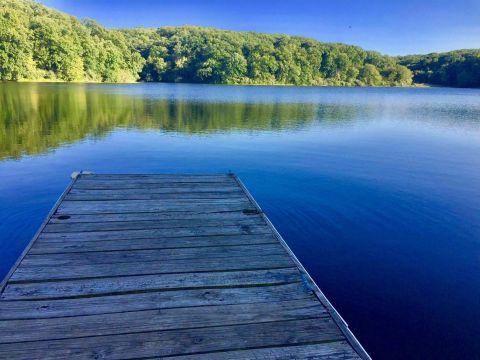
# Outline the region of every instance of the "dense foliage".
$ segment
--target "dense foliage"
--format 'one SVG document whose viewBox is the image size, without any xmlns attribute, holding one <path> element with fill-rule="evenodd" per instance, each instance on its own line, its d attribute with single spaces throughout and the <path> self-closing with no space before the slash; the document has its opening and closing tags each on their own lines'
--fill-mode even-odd
<svg viewBox="0 0 480 360">
<path fill-rule="evenodd" d="M 90 20 L 81 21 L 30 0 L 3 0 L 0 4 L 0 80 L 43 80 L 128 82 L 136 80 L 151 81 L 242 84 L 350 85 L 407 85 L 411 83 L 411 72 L 397 63 L 395 59 L 373 52 L 365 51 L 358 47 L 339 44 L 326 44 L 307 38 L 251 33 L 243 33 L 195 27 L 148 29 L 109 30 Z"/>
<path fill-rule="evenodd" d="M 400 63 L 410 68 L 413 72 L 415 82 L 443 86 L 466 87 L 480 87 L 480 49 L 473 49 L 471 50 L 460 50 L 444 53 L 434 53 L 426 55 L 411 55 L 398 58 Z"/>
<path fill-rule="evenodd" d="M 0 5 L 0 80 L 19 80 L 24 79 L 39 80 L 43 79 L 71 81 L 94 81 L 125 82 L 138 80 L 138 72 L 142 69 L 144 61 L 139 54 L 130 50 L 122 32 L 114 30 L 107 30 L 91 20 L 81 22 L 72 17 L 29 0 L 1 0 Z"/>
<path fill-rule="evenodd" d="M 411 81 L 411 72 L 405 67 L 397 64 L 395 59 L 378 53 L 364 50 L 358 47 L 340 44 L 326 44 L 307 38 L 246 32 L 238 32 L 196 27 L 166 27 L 155 30 L 151 29 L 135 29 L 123 30 L 125 36 L 136 51 L 140 53 L 146 62 L 140 77 L 146 81 L 246 84 L 285 84 L 310 85 L 409 85 Z"/>
<path fill-rule="evenodd" d="M 416 55 L 394 58 L 353 46 L 341 44 L 322 43 L 308 38 L 247 32 L 237 32 L 189 26 L 152 29 L 141 28 L 120 30 L 108 29 L 91 20 L 80 21 L 73 17 L 42 5 L 32 0 L 0 0 L 0 80 L 31 80 L 117 82 L 148 81 L 181 82 L 229 84 L 269 84 L 371 86 L 407 86 L 412 84 L 412 71 L 414 83 L 469 87 L 480 87 L 480 50 L 464 50 L 440 54 Z"/>
</svg>

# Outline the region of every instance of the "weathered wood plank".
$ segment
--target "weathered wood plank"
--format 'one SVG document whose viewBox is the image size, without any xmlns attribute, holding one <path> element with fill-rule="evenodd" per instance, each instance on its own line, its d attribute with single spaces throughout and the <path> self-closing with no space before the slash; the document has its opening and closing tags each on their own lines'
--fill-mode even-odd
<svg viewBox="0 0 480 360">
<path fill-rule="evenodd" d="M 221 200 L 212 200 L 209 202 L 204 200 L 181 202 L 168 202 L 157 200 L 136 200 L 114 201 L 63 201 L 57 210 L 57 214 L 86 214 L 109 213 L 144 212 L 175 211 L 183 212 L 208 211 L 239 211 L 252 208 L 250 202 L 243 199 Z"/>
<path fill-rule="evenodd" d="M 321 304 L 311 299 L 285 301 L 265 303 L 222 305 L 203 307 L 190 307 L 155 310 L 132 311 L 117 313 L 59 318 L 20 320 L 8 320 L 0 321 L 0 343 L 8 343 L 29 341 L 50 340 L 91 336 L 113 335 L 117 334 L 180 329 L 215 326 L 233 325 L 249 323 L 259 323 L 277 321 L 325 318 L 328 314 Z"/>
<path fill-rule="evenodd" d="M 159 194 L 172 197 L 181 196 L 187 196 L 191 195 L 195 196 L 205 194 L 223 194 L 227 195 L 232 194 L 239 194 L 243 195 L 243 192 L 234 184 L 226 186 L 217 186 L 213 185 L 207 186 L 202 186 L 191 184 L 192 185 L 165 187 L 160 187 L 149 189 L 148 192 L 152 194 Z M 115 188 L 111 189 L 85 189 L 74 187 L 69 192 L 70 195 L 91 195 L 89 196 L 98 195 L 131 195 L 144 194 L 146 189 L 138 188 L 127 188 L 119 189 Z"/>
<path fill-rule="evenodd" d="M 343 341 L 344 337 L 330 319 L 306 319 L 263 323 L 190 329 L 101 336 L 58 340 L 4 344 L 0 348 L 0 358 L 30 359 L 34 358 L 51 359 L 110 358 L 120 359 L 158 357 L 219 351 L 238 350 L 247 348 L 301 345 L 324 342 Z"/>
<path fill-rule="evenodd" d="M 95 182 L 79 182 L 75 185 L 75 189 L 82 190 L 135 190 L 133 189 L 148 191 L 153 190 L 160 193 L 162 189 L 176 191 L 180 192 L 187 189 L 194 191 L 205 191 L 208 189 L 214 188 L 218 190 L 237 190 L 238 188 L 234 182 L 224 182 L 220 183 L 206 182 L 191 183 L 187 182 L 184 183 L 180 182 L 167 182 L 169 183 L 161 182 L 122 182 L 112 183 L 108 181 L 97 181 Z"/>
<path fill-rule="evenodd" d="M 238 360 L 249 360 L 253 359 L 272 360 L 331 360 L 335 359 L 350 360 L 359 360 L 360 358 L 346 341 L 332 342 L 308 345 L 302 345 L 262 348 L 241 350 L 214 352 L 191 355 L 185 355 L 169 357 L 172 360 L 229 360 L 233 359 Z"/>
<path fill-rule="evenodd" d="M 300 274 L 296 268 L 287 269 L 221 272 L 154 275 L 131 276 L 108 278 L 84 279 L 80 280 L 31 283 L 8 284 L 0 299 L 10 300 L 60 298 L 124 293 L 129 292 L 181 289 L 226 287 L 276 285 L 298 282 Z"/>
<path fill-rule="evenodd" d="M 130 250 L 153 249 L 164 249 L 192 247 L 205 247 L 228 246 L 279 243 L 272 234 L 249 235 L 228 235 L 205 237 L 206 236 L 194 237 L 162 238 L 134 239 L 129 239 L 94 241 L 77 241 L 73 242 L 65 241 L 49 241 L 49 239 L 39 239 L 32 247 L 29 254 L 41 254 L 96 251 L 119 251 Z"/>
<path fill-rule="evenodd" d="M 316 299 L 313 293 L 300 282 L 290 284 L 269 286 L 251 287 L 178 290 L 126 294 L 106 296 L 51 300 L 34 300 L 24 301 L 20 300 L 10 301 L 0 301 L 0 320 L 14 320 L 65 317 L 133 311 L 162 309 L 167 308 L 221 305 L 267 302 L 308 299 Z"/>
<path fill-rule="evenodd" d="M 138 173 L 130 174 L 126 173 L 120 174 L 105 174 L 94 173 L 90 174 L 86 174 L 82 175 L 82 180 L 93 179 L 132 179 L 142 178 L 157 179 L 180 179 L 184 178 L 195 179 L 201 179 L 205 178 L 214 179 L 232 178 L 233 174 L 219 173 L 201 173 L 195 174 L 191 173 L 187 174 L 181 173 L 160 173 L 162 174 L 154 173 L 147 174 L 145 173 Z"/>
<path fill-rule="evenodd" d="M 133 262 L 138 263 L 142 263 L 152 261 L 160 261 L 180 259 L 194 259 L 201 260 L 209 258 L 228 258 L 242 256 L 250 256 L 257 255 L 261 256 L 276 255 L 286 255 L 281 245 L 277 243 L 271 244 L 262 244 L 230 246 L 187 248 L 137 250 L 102 252 L 95 252 L 55 254 L 27 254 L 21 264 L 22 267 L 35 266 L 58 266 L 65 265 L 69 266 L 82 265 L 90 265 L 109 264 Z"/>
<path fill-rule="evenodd" d="M 172 259 L 156 259 L 149 261 L 140 261 L 108 263 L 99 263 L 83 261 L 79 264 L 72 263 L 53 265 L 21 265 L 11 278 L 10 283 L 20 282 L 39 281 L 104 277 L 121 276 L 199 272 L 218 271 L 231 271 L 277 269 L 295 266 L 290 257 L 284 253 L 263 255 L 250 252 L 243 254 L 237 252 L 230 257 L 226 255 L 222 256 L 209 255 L 202 258 Z"/>
<path fill-rule="evenodd" d="M 128 181 L 153 181 L 157 182 L 159 181 L 164 183 L 169 182 L 191 182 L 195 183 L 202 182 L 217 182 L 234 181 L 233 177 L 226 174 L 222 175 L 195 175 L 173 174 L 160 174 L 143 176 L 131 175 L 121 175 L 117 176 L 112 174 L 112 176 L 96 174 L 89 176 L 83 176 L 78 179 L 78 182 L 101 181 L 117 182 Z"/>
<path fill-rule="evenodd" d="M 79 181 L 90 181 L 94 180 L 96 181 L 100 180 L 113 181 L 138 180 L 152 180 L 166 182 L 170 181 L 175 182 L 181 182 L 185 181 L 192 182 L 212 181 L 216 182 L 221 181 L 232 181 L 233 177 L 228 174 L 92 174 L 80 177 Z"/>
<path fill-rule="evenodd" d="M 66 208 L 70 207 L 87 208 L 87 209 L 94 208 L 126 207 L 134 207 L 139 209 L 163 205 L 178 208 L 182 208 L 182 211 L 188 211 L 189 207 L 193 205 L 198 206 L 213 206 L 238 205 L 251 204 L 243 197 L 227 197 L 229 198 L 196 199 L 193 201 L 190 199 L 175 199 L 175 198 L 160 200 L 102 200 L 70 201 L 66 199 L 60 205 Z"/>
<path fill-rule="evenodd" d="M 38 237 L 41 239 L 48 239 L 51 241 L 70 241 L 70 242 L 87 240 L 91 241 L 95 240 L 104 241 L 102 240 L 137 239 L 179 237 L 206 236 L 239 235 L 243 235 L 266 234 L 271 233 L 266 225 L 243 225 L 240 226 L 208 227 L 178 228 L 166 229 L 136 230 L 106 231 L 70 233 L 43 233 Z"/>
<path fill-rule="evenodd" d="M 218 192 L 200 192 L 192 193 L 194 192 L 184 193 L 153 193 L 149 191 L 147 192 L 126 193 L 120 192 L 116 194 L 110 192 L 101 194 L 99 193 L 91 194 L 93 193 L 79 194 L 70 192 L 64 199 L 68 201 L 100 201 L 123 200 L 162 200 L 167 201 L 190 200 L 201 200 L 218 199 L 216 200 L 225 199 L 223 200 L 232 199 L 240 199 L 244 198 L 240 191 Z"/>
<path fill-rule="evenodd" d="M 106 180 L 85 178 L 78 179 L 76 186 L 79 188 L 84 188 L 90 186 L 98 186 L 107 185 L 110 187 L 117 186 L 121 187 L 135 185 L 135 186 L 152 185 L 166 186 L 183 185 L 187 185 L 194 184 L 199 186 L 204 185 L 210 186 L 214 184 L 219 186 L 226 185 L 226 186 L 235 184 L 235 180 L 228 177 L 220 179 L 216 178 L 203 178 L 199 179 L 195 178 L 177 178 L 175 177 L 162 179 L 158 178 L 150 178 L 117 179 L 114 178 Z"/>
<path fill-rule="evenodd" d="M 164 229 L 200 227 L 209 226 L 217 227 L 230 226 L 237 226 L 262 225 L 266 226 L 262 218 L 255 216 L 243 216 L 236 219 L 219 220 L 213 219 L 192 219 L 158 220 L 111 222 L 77 223 L 48 223 L 44 229 L 44 233 L 79 232 L 111 231 L 118 230 Z"/>
<path fill-rule="evenodd" d="M 242 219 L 246 217 L 259 217 L 259 214 L 245 214 L 242 210 L 220 212 L 216 211 L 201 210 L 196 212 L 170 212 L 166 211 L 160 212 L 123 213 L 84 214 L 68 214 L 68 218 L 60 214 L 56 214 L 51 217 L 49 223 L 54 223 L 91 222 L 108 222 L 131 221 L 155 221 L 178 220 L 199 220 L 218 221 Z"/>
</svg>

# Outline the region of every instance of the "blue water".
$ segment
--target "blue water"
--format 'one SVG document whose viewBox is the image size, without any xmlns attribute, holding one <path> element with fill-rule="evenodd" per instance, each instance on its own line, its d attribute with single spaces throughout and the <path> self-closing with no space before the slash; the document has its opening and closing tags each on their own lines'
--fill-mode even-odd
<svg viewBox="0 0 480 360">
<path fill-rule="evenodd" d="M 72 171 L 84 169 L 100 173 L 199 173 L 232 171 L 238 174 L 332 303 L 339 311 L 369 353 L 376 359 L 480 359 L 480 149 L 480 91 L 471 89 L 427 89 L 252 87 L 153 84 L 107 85 L 0 84 L 0 278 L 6 274 L 67 184 Z"/>
</svg>

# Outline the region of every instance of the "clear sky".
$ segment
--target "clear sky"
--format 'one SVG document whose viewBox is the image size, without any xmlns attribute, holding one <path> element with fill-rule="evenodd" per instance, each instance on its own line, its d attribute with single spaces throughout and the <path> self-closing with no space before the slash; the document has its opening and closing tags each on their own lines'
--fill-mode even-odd
<svg viewBox="0 0 480 360">
<path fill-rule="evenodd" d="M 271 0 L 128 0 L 39 0 L 43 3 L 81 18 L 88 17 L 96 20 L 108 27 L 133 27 L 137 26 L 156 27 L 171 25 L 197 25 L 244 31 L 254 31 L 306 36 L 327 42 L 342 42 L 393 55 L 447 51 L 455 49 L 480 47 L 480 0 L 328 0 L 297 0 L 293 1 Z"/>
</svg>

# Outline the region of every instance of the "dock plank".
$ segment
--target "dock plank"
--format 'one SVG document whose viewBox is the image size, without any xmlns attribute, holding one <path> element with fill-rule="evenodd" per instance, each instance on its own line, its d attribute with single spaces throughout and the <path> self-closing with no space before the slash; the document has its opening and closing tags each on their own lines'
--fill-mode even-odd
<svg viewBox="0 0 480 360">
<path fill-rule="evenodd" d="M 200 354 L 169 357 L 172 360 L 225 360 L 229 359 L 242 360 L 260 359 L 265 360 L 325 360 L 330 359 L 357 360 L 362 359 L 353 350 L 346 341 L 338 341 L 337 342 L 320 344 L 306 345 L 300 345 L 284 347 L 273 347 L 252 349 L 232 351 L 223 351 Z"/>
<path fill-rule="evenodd" d="M 188 228 L 173 228 L 167 229 L 163 228 L 146 230 L 144 229 L 139 230 L 101 231 L 77 232 L 51 233 L 46 232 L 41 234 L 39 238 L 43 239 L 47 239 L 52 242 L 57 241 L 63 242 L 66 241 L 82 241 L 87 240 L 92 241 L 96 240 L 101 241 L 108 240 L 137 239 L 179 237 L 207 236 L 211 237 L 216 236 L 239 235 L 256 235 L 269 234 L 268 228 L 263 225 L 243 225 L 237 226 L 232 226 L 215 227 L 209 226 L 205 227 L 201 226 Z"/>
<path fill-rule="evenodd" d="M 162 211 L 183 212 L 206 211 L 215 211 L 219 212 L 232 211 L 241 211 L 249 208 L 250 204 L 243 199 L 222 200 L 215 199 L 210 202 L 204 200 L 200 201 L 168 202 L 157 200 L 142 200 L 108 201 L 64 201 L 60 206 L 58 210 L 58 214 L 85 214 L 118 213 L 141 212 L 157 212 Z"/>
<path fill-rule="evenodd" d="M 185 273 L 125 276 L 102 278 L 40 282 L 16 283 L 8 283 L 0 299 L 14 300 L 93 296 L 131 292 L 161 290 L 203 288 L 250 286 L 261 286 L 291 283 L 301 281 L 300 274 L 296 268 L 288 269 L 242 271 Z"/>
<path fill-rule="evenodd" d="M 371 359 L 367 354 L 237 177 L 231 174 L 187 175 L 180 174 L 102 175 L 82 173 L 73 180 L 0 288 L 0 358 L 19 359 L 149 358 L 200 359 Z"/>
<path fill-rule="evenodd" d="M 254 303 L 308 299 L 315 300 L 314 296 L 302 282 L 286 284 L 256 287 L 218 288 L 141 292 L 117 295 L 64 299 L 26 300 L 0 301 L 0 312 L 2 320 L 12 320 L 69 317 L 75 316 L 125 312 L 130 311 L 150 310 L 182 307 L 205 306 Z"/>
<path fill-rule="evenodd" d="M 96 241 L 97 240 L 90 241 L 88 238 L 82 241 L 69 242 L 44 239 L 38 239 L 31 249 L 29 254 L 44 254 L 55 253 L 78 252 L 115 251 L 151 249 L 166 249 L 190 247 L 204 247 L 227 246 L 276 243 L 277 242 L 273 234 L 268 234 L 238 235 L 196 236 L 186 237 L 163 237 L 139 239 L 132 240 L 131 238 L 123 239 Z"/>
<path fill-rule="evenodd" d="M 328 314 L 325 308 L 309 299 L 263 303 L 222 305 L 202 307 L 192 307 L 170 308 L 159 310 L 150 310 L 119 312 L 115 313 L 57 318 L 18 320 L 8 320 L 0 321 L 0 343 L 7 343 L 74 338 L 154 331 L 196 328 L 201 327 L 235 325 L 249 323 L 259 323 L 290 320 L 327 318 Z M 11 329 L 17 329 L 13 333 Z"/>
<path fill-rule="evenodd" d="M 141 250 L 144 249 L 169 249 L 191 247 L 206 247 L 266 244 L 277 243 L 276 239 L 272 234 L 237 235 L 230 235 L 179 237 L 165 237 L 137 239 L 133 242 L 131 238 L 125 239 L 94 241 L 88 240 L 71 242 L 59 241 L 49 241 L 49 239 L 39 239 L 32 247 L 29 254 L 45 254 L 54 253 L 112 251 Z"/>
<path fill-rule="evenodd" d="M 92 263 L 68 264 L 46 266 L 38 265 L 21 265 L 16 272 L 12 275 L 10 283 L 32 281 L 49 281 L 54 280 L 120 276 L 179 273 L 215 271 L 229 271 L 277 269 L 296 266 L 286 254 L 281 254 L 259 255 L 255 254 L 253 255 L 239 255 L 231 257 L 232 261 L 226 261 L 230 257 L 207 257 L 199 259 L 194 258 L 182 259 L 155 260 L 143 262 L 139 261 L 112 263 L 105 263 L 92 265 Z"/>
<path fill-rule="evenodd" d="M 113 264 L 134 262 L 135 263 L 144 263 L 154 261 L 160 261 L 184 259 L 195 260 L 202 260 L 208 258 L 227 258 L 249 256 L 255 256 L 286 255 L 281 245 L 277 243 L 271 244 L 262 244 L 212 247 L 199 247 L 185 248 L 141 250 L 114 251 L 104 252 L 85 252 L 58 254 L 27 254 L 22 262 L 21 266 L 60 266 L 64 265 L 68 266 L 83 265 Z"/>
<path fill-rule="evenodd" d="M 151 212 L 129 213 L 114 213 L 92 214 L 70 214 L 66 216 L 59 214 L 55 214 L 49 219 L 49 223 L 63 223 L 86 222 L 90 223 L 99 222 L 120 222 L 143 221 L 157 221 L 180 220 L 187 221 L 192 220 L 219 221 L 244 219 L 246 215 L 243 210 L 225 211 L 211 211 L 203 209 L 198 211 L 168 212 L 169 211 Z"/>
<path fill-rule="evenodd" d="M 183 228 L 213 226 L 211 227 L 238 226 L 263 225 L 263 221 L 257 217 L 242 216 L 236 219 L 219 220 L 215 219 L 194 219 L 162 220 L 149 220 L 105 222 L 83 223 L 70 222 L 58 223 L 48 223 L 44 229 L 44 233 L 79 232 L 108 231 L 121 230 L 163 229 Z"/>
<path fill-rule="evenodd" d="M 215 192 L 200 192 L 178 193 L 163 193 L 141 192 L 137 190 L 137 191 L 130 193 L 107 191 L 102 192 L 104 193 L 92 192 L 82 194 L 74 193 L 66 196 L 65 200 L 72 201 L 88 201 L 121 200 L 194 200 L 223 199 L 243 199 L 241 191 Z"/>
<path fill-rule="evenodd" d="M 143 358 L 156 358 L 165 356 L 201 354 L 207 352 L 231 350 L 239 350 L 247 348 L 289 346 L 315 343 L 340 341 L 344 340 L 339 330 L 333 326 L 331 320 L 307 319 L 277 322 L 259 323 L 201 328 L 113 335 L 31 342 L 4 344 L 0 347 L 0 358 L 30 359 L 34 358 L 53 359 L 66 359 L 105 358 L 120 359 Z"/>
</svg>

